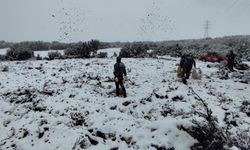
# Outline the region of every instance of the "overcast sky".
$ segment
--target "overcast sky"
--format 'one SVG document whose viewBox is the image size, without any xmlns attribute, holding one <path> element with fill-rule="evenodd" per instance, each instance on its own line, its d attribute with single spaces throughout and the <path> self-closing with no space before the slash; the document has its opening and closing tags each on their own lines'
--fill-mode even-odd
<svg viewBox="0 0 250 150">
<path fill-rule="evenodd" d="M 92 39 L 98 39 L 102 41 L 143 41 L 147 40 L 154 41 L 171 40 L 195 38 L 204 38 L 204 25 L 207 19 L 211 24 L 209 31 L 209 36 L 214 37 L 218 37 L 228 35 L 250 35 L 250 0 L 0 0 L 0 40 L 11 41 L 35 41 L 33 40 L 70 42 L 85 41 Z"/>
</svg>

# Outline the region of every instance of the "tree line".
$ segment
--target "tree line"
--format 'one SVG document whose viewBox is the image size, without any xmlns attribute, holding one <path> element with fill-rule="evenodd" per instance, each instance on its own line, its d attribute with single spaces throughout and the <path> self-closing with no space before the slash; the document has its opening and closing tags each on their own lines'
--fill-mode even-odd
<svg viewBox="0 0 250 150">
<path fill-rule="evenodd" d="M 39 50 L 64 50 L 66 56 L 61 56 L 61 54 L 57 52 L 52 52 L 48 55 L 50 59 L 57 58 L 89 58 L 93 56 L 90 54 L 96 54 L 97 49 L 118 47 L 121 48 L 120 56 L 125 57 L 135 57 L 133 58 L 142 57 L 154 57 L 157 55 L 169 55 L 175 57 L 180 57 L 184 53 L 188 52 L 193 54 L 194 56 L 198 56 L 203 53 L 208 52 L 216 52 L 224 54 L 230 50 L 233 50 L 243 58 L 249 60 L 250 60 L 250 36 L 228 36 L 220 38 L 194 39 L 184 40 L 168 41 L 164 41 L 152 42 L 148 41 L 138 42 L 101 42 L 97 40 L 92 40 L 88 42 L 68 43 L 61 43 L 56 41 L 52 42 L 35 41 L 29 42 L 23 42 L 15 43 L 0 41 L 0 48 L 11 48 L 10 52 L 8 52 L 8 56 L 12 57 L 15 59 L 27 59 L 25 55 L 27 55 L 28 58 L 33 56 L 32 51 Z M 94 56 L 104 58 L 107 55 L 102 53 L 103 54 Z"/>
</svg>

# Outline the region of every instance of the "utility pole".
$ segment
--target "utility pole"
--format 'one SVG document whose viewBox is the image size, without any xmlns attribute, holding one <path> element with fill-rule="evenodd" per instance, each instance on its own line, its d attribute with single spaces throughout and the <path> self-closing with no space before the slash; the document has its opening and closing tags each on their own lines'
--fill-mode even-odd
<svg viewBox="0 0 250 150">
<path fill-rule="evenodd" d="M 205 31 L 204 33 L 204 37 L 205 39 L 209 38 L 209 31 L 211 27 L 211 24 L 209 20 L 206 20 L 204 27 Z"/>
</svg>

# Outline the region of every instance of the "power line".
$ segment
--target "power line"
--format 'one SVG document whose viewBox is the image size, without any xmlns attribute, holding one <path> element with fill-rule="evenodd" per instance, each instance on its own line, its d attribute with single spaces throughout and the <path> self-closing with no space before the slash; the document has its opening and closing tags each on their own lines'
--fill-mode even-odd
<svg viewBox="0 0 250 150">
<path fill-rule="evenodd" d="M 205 24 L 204 25 L 204 30 L 205 30 L 204 34 L 204 38 L 208 38 L 209 36 L 209 31 L 211 28 L 211 24 L 209 20 L 206 20 Z"/>
<path fill-rule="evenodd" d="M 231 10 L 233 10 L 231 9 L 237 5 L 239 5 L 239 3 L 243 2 L 239 0 L 234 0 L 228 1 L 230 0 L 226 1 L 229 3 L 225 3 L 221 6 L 223 7 L 221 7 L 215 11 L 213 16 L 212 17 L 212 21 L 215 22 L 220 18 L 218 17 L 220 17 L 225 14 Z"/>
<path fill-rule="evenodd" d="M 231 5 L 230 5 L 223 10 L 222 14 L 226 13 L 227 12 L 232 9 L 232 8 L 238 4 L 239 0 L 234 0 L 232 4 L 231 2 Z"/>
</svg>

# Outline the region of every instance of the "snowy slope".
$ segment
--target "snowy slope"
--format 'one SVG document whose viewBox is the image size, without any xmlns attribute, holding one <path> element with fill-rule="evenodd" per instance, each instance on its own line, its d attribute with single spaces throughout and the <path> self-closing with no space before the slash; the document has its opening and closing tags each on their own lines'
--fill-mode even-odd
<svg viewBox="0 0 250 150">
<path fill-rule="evenodd" d="M 88 149 L 93 150 L 108 149 L 155 149 L 160 147 L 169 148 L 173 148 L 177 150 L 188 150 L 197 141 L 186 132 L 177 128 L 181 125 L 187 127 L 193 126 L 192 119 L 203 120 L 194 111 L 204 111 L 203 105 L 196 99 L 194 94 L 189 90 L 191 88 L 208 103 L 209 108 L 213 110 L 213 115 L 217 117 L 219 126 L 223 128 L 226 126 L 224 121 L 225 113 L 229 113 L 238 126 L 232 126 L 229 130 L 231 134 L 245 131 L 249 136 L 249 129 L 250 121 L 249 116 L 241 111 L 242 102 L 246 101 L 250 102 L 249 84 L 245 84 L 228 80 L 222 80 L 212 76 L 218 68 L 207 68 L 207 63 L 201 62 L 197 62 L 197 67 L 202 68 L 203 74 L 203 78 L 201 81 L 190 79 L 188 86 L 182 84 L 176 76 L 175 68 L 180 59 L 168 57 L 162 57 L 158 59 L 122 59 L 127 68 L 129 80 L 125 84 L 128 94 L 128 98 L 115 97 L 113 91 L 116 87 L 112 81 L 113 73 L 113 65 L 116 59 L 79 59 L 44 61 L 22 61 L 4 62 L 0 64 L 9 66 L 9 71 L 0 73 L 0 134 L 0 149 L 13 149 L 17 148 L 26 150 L 33 149 L 41 150 L 48 149 Z"/>
</svg>

